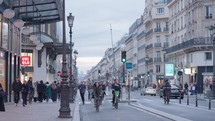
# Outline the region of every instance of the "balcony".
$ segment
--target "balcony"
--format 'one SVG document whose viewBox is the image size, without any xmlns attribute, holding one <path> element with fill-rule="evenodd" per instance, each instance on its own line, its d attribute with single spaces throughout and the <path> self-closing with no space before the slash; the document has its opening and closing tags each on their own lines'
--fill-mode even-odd
<svg viewBox="0 0 215 121">
<path fill-rule="evenodd" d="M 212 17 L 213 19 L 212 14 L 205 16 L 205 19 L 212 19 Z"/>
<path fill-rule="evenodd" d="M 161 28 L 156 28 L 155 27 L 154 32 L 161 32 Z"/>
<path fill-rule="evenodd" d="M 161 47 L 161 43 L 154 43 L 154 47 Z"/>
<path fill-rule="evenodd" d="M 161 62 L 161 57 L 154 57 L 154 62 Z"/>
<path fill-rule="evenodd" d="M 153 48 L 153 44 L 149 44 L 151 45 L 147 45 L 145 48 L 145 50 L 149 50 L 149 49 Z"/>
<path fill-rule="evenodd" d="M 146 33 L 145 35 L 146 37 L 152 33 L 153 33 L 153 29 L 151 29 L 147 32 Z"/>
<path fill-rule="evenodd" d="M 208 49 L 208 47 L 214 48 L 213 47 L 213 42 L 210 37 L 203 37 L 201 38 L 195 38 L 184 42 L 174 46 L 167 48 L 166 51 L 167 54 L 176 52 L 177 51 L 183 50 L 184 51 L 193 51 L 191 52 L 196 51 L 202 49 Z"/>
</svg>

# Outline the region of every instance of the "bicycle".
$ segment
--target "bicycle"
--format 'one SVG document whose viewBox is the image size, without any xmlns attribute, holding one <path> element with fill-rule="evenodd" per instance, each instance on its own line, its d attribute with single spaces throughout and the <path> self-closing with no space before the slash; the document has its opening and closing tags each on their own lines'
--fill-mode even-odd
<svg viewBox="0 0 215 121">
<path fill-rule="evenodd" d="M 114 92 L 115 96 L 115 104 L 114 105 L 116 109 L 118 109 L 119 97 L 119 93 L 121 92 L 118 91 L 116 91 Z"/>
<path fill-rule="evenodd" d="M 164 96 L 163 94 L 164 102 L 165 104 L 169 104 L 170 100 L 170 93 L 171 93 L 169 88 L 164 88 Z"/>
</svg>

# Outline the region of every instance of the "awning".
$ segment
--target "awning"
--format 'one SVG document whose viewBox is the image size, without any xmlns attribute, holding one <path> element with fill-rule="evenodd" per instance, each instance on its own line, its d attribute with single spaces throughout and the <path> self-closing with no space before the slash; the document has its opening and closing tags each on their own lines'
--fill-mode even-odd
<svg viewBox="0 0 215 121">
<path fill-rule="evenodd" d="M 56 43 L 50 42 L 52 43 L 44 43 L 44 47 L 48 48 L 46 49 L 53 51 L 50 53 L 55 53 L 58 54 L 56 55 L 63 54 L 64 48 L 63 47 L 63 43 Z M 68 43 L 66 43 L 66 54 L 70 54 L 71 50 L 70 48 L 70 44 Z"/>
<path fill-rule="evenodd" d="M 61 0 L 7 0 L 10 2 L 4 4 L 8 5 L 6 6 L 11 6 L 11 8 L 15 11 L 17 16 L 16 17 L 21 19 L 26 22 L 25 25 L 40 24 L 45 23 L 49 23 L 54 22 L 61 21 L 63 17 L 62 14 L 63 4 L 62 6 L 63 1 Z"/>
</svg>

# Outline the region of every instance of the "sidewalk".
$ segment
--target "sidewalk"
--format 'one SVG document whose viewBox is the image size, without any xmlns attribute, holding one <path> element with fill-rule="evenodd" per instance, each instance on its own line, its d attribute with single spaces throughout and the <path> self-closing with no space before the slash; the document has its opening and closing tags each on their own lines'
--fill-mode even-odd
<svg viewBox="0 0 215 121">
<path fill-rule="evenodd" d="M 0 112 L 0 121 L 80 121 L 79 110 L 79 96 L 77 96 L 75 103 L 70 103 L 70 107 L 71 113 L 72 118 L 58 118 L 59 114 L 60 105 L 60 101 L 56 102 L 51 102 L 51 101 L 47 103 L 47 102 L 40 103 L 38 102 L 30 104 L 25 107 L 22 106 L 21 101 L 18 106 L 15 106 L 15 104 L 5 104 L 6 112 Z"/>
</svg>

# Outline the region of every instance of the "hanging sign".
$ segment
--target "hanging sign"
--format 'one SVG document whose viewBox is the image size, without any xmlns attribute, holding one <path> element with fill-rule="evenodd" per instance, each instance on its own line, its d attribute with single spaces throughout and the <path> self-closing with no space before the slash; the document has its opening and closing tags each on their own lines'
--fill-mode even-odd
<svg viewBox="0 0 215 121">
<path fill-rule="evenodd" d="M 30 64 L 30 56 L 21 56 L 21 65 L 24 66 L 29 66 Z"/>
</svg>

